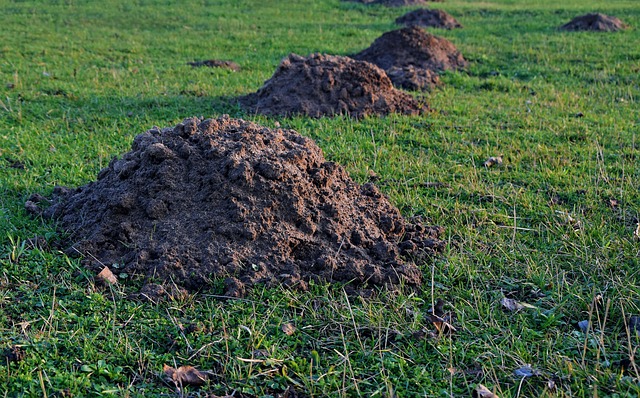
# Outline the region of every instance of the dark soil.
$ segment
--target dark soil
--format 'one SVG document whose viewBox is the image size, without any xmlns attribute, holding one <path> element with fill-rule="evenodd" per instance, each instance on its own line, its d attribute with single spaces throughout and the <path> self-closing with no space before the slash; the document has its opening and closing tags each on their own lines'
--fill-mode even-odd
<svg viewBox="0 0 640 398">
<path fill-rule="evenodd" d="M 419 5 L 424 5 L 430 2 L 441 2 L 445 0 L 342 0 L 344 1 L 357 2 L 367 4 L 379 4 L 392 7 L 412 6 Z"/>
<path fill-rule="evenodd" d="M 160 284 L 170 281 L 189 290 L 207 288 L 216 280 L 225 279 L 226 295 L 242 296 L 246 288 L 256 283 L 292 285 L 304 289 L 309 281 L 348 282 L 358 289 L 373 285 L 390 286 L 401 283 L 417 287 L 421 282 L 421 270 L 400 255 L 428 255 L 442 248 L 443 243 L 436 239 L 443 229 L 406 221 L 372 183 L 359 186 L 340 165 L 326 161 L 316 143 L 292 130 L 274 130 L 241 120 L 223 117 L 218 119 L 188 119 L 173 128 L 154 128 L 135 137 L 132 149 L 100 172 L 96 181 L 75 189 L 56 187 L 51 206 L 44 211 L 44 217 L 55 219 L 66 234 L 66 253 L 83 255 L 86 266 L 96 273 L 108 264 L 115 273 L 143 276 L 148 283 L 145 293 L 155 297 Z M 42 204 L 43 198 L 35 194 L 32 203 Z"/>
<path fill-rule="evenodd" d="M 357 118 L 369 115 L 384 115 L 395 113 L 414 115 L 427 110 L 426 106 L 419 103 L 410 95 L 394 88 L 391 81 L 383 70 L 367 62 L 357 61 L 347 57 L 317 54 L 313 54 L 306 58 L 291 53 L 280 64 L 272 77 L 256 92 L 240 98 L 238 102 L 249 111 L 269 115 L 292 115 L 299 114 L 313 117 L 332 116 L 340 114 L 350 115 Z"/>
<path fill-rule="evenodd" d="M 413 26 L 385 33 L 380 37 L 368 48 L 357 54 L 353 58 L 374 63 L 386 71 L 394 85 L 410 89 L 428 89 L 440 83 L 437 72 L 451 69 L 455 70 L 467 68 L 468 64 L 456 47 L 446 39 L 435 36 L 418 27 Z"/>
<path fill-rule="evenodd" d="M 619 19 L 615 17 L 606 15 L 599 13 L 591 13 L 574 18 L 573 20 L 562 26 L 558 29 L 570 31 L 590 31 L 611 32 L 626 29 L 628 26 Z"/>
<path fill-rule="evenodd" d="M 198 61 L 190 62 L 186 63 L 193 67 L 205 67 L 220 68 L 229 69 L 235 71 L 240 71 L 240 66 L 236 63 L 232 61 L 222 60 L 211 59 L 209 60 Z"/>
<path fill-rule="evenodd" d="M 410 12 L 396 19 L 397 24 L 408 26 L 433 27 L 437 28 L 448 29 L 461 28 L 462 26 L 458 21 L 449 14 L 442 10 L 421 8 Z"/>
</svg>

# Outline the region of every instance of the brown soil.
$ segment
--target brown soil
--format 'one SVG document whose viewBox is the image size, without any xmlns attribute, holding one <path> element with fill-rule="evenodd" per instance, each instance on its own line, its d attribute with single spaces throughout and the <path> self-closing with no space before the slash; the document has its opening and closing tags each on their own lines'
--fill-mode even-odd
<svg viewBox="0 0 640 398">
<path fill-rule="evenodd" d="M 417 5 L 424 5 L 430 2 L 441 2 L 445 0 L 344 0 L 342 1 L 358 2 L 366 4 L 379 4 L 392 7 L 412 6 Z"/>
<path fill-rule="evenodd" d="M 560 27 L 561 30 L 574 31 L 592 31 L 611 32 L 626 29 L 628 26 L 619 19 L 615 17 L 610 16 L 599 13 L 591 13 L 577 17 L 568 23 Z"/>
<path fill-rule="evenodd" d="M 401 25 L 410 26 L 433 27 L 447 29 L 461 28 L 462 26 L 458 21 L 449 14 L 442 10 L 432 9 L 426 9 L 422 8 L 410 12 L 396 19 L 396 23 Z"/>
<path fill-rule="evenodd" d="M 371 62 L 386 70 L 394 85 L 410 89 L 428 89 L 440 83 L 436 72 L 452 69 L 454 70 L 466 68 L 468 64 L 461 54 L 452 43 L 445 39 L 433 35 L 418 27 L 413 26 L 385 33 L 375 41 L 370 47 L 355 55 L 355 59 Z"/>
<path fill-rule="evenodd" d="M 236 63 L 232 61 L 222 60 L 211 59 L 209 60 L 198 61 L 190 62 L 186 63 L 193 67 L 205 67 L 220 68 L 229 69 L 235 71 L 240 71 L 240 66 Z"/>
<path fill-rule="evenodd" d="M 395 113 L 414 115 L 426 110 L 426 106 L 420 104 L 411 96 L 394 88 L 384 71 L 369 63 L 355 60 L 347 57 L 317 54 L 313 54 L 306 58 L 291 53 L 278 67 L 274 74 L 257 92 L 240 98 L 238 102 L 249 111 L 270 115 L 290 115 L 299 114 L 317 117 L 344 114 L 359 118 L 368 115 L 384 115 Z"/>
<path fill-rule="evenodd" d="M 370 183 L 361 186 L 352 181 L 342 166 L 326 161 L 316 143 L 292 130 L 274 130 L 249 122 L 224 116 L 218 119 L 188 119 L 173 128 L 154 128 L 135 137 L 132 149 L 100 172 L 96 181 L 75 189 L 55 188 L 51 206 L 42 215 L 58 221 L 60 228 L 68 234 L 66 253 L 82 255 L 88 268 L 97 273 L 106 263 L 117 274 L 142 275 L 149 283 L 143 292 L 163 291 L 155 283 L 173 282 L 190 290 L 205 288 L 216 278 L 225 278 L 226 294 L 240 297 L 247 287 L 256 283 L 296 285 L 304 289 L 309 281 L 351 282 L 351 286 L 392 285 L 402 283 L 417 287 L 421 282 L 421 272 L 413 263 L 405 261 L 400 255 L 432 254 L 444 245 L 437 238 L 443 229 L 406 221 L 395 207 Z M 44 198 L 34 194 L 33 202 L 42 203 Z"/>
</svg>

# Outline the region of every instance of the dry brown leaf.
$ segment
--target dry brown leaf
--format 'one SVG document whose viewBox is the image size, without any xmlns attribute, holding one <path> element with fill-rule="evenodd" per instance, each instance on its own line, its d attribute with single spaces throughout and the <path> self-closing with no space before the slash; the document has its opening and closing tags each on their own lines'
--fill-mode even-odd
<svg viewBox="0 0 640 398">
<path fill-rule="evenodd" d="M 472 397 L 475 398 L 499 398 L 499 397 L 482 384 L 478 384 L 474 390 L 473 389 Z"/>
<path fill-rule="evenodd" d="M 285 323 L 281 325 L 281 329 L 285 334 L 290 336 L 294 334 L 296 330 L 296 327 L 291 323 Z"/>
<path fill-rule="evenodd" d="M 496 157 L 489 157 L 483 164 L 483 166 L 488 168 L 493 166 L 496 165 L 502 165 L 503 162 L 502 157 L 503 156 L 498 156 Z"/>
<path fill-rule="evenodd" d="M 107 266 L 105 266 L 102 270 L 97 276 L 97 280 L 103 283 L 108 284 L 116 284 L 117 282 L 117 278 Z"/>
<path fill-rule="evenodd" d="M 176 369 L 168 365 L 164 364 L 163 369 L 164 374 L 177 386 L 201 386 L 205 384 L 208 379 L 212 376 L 211 372 L 201 371 L 191 366 L 182 366 Z"/>
<path fill-rule="evenodd" d="M 444 308 L 445 303 L 442 299 L 438 299 L 431 310 L 431 314 L 429 316 L 430 321 L 432 322 L 437 330 L 439 335 L 451 335 L 458 330 L 451 324 L 451 321 L 454 316 L 452 313 L 445 313 Z"/>
<path fill-rule="evenodd" d="M 518 311 L 524 308 L 519 302 L 513 299 L 508 298 L 504 297 L 505 298 L 502 298 L 500 302 L 503 307 L 510 311 Z"/>
</svg>

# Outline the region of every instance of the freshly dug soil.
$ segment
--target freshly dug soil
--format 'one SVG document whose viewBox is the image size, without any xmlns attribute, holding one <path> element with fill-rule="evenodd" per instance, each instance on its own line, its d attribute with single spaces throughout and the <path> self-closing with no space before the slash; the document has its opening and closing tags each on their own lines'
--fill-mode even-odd
<svg viewBox="0 0 640 398">
<path fill-rule="evenodd" d="M 462 26 L 458 21 L 449 14 L 442 10 L 421 8 L 410 12 L 396 19 L 397 24 L 408 26 L 431 27 L 447 29 L 461 28 Z"/>
<path fill-rule="evenodd" d="M 429 2 L 441 2 L 445 0 L 344 0 L 342 1 L 358 2 L 366 4 L 379 4 L 392 7 L 412 6 L 417 5 L 423 5 Z"/>
<path fill-rule="evenodd" d="M 220 68 L 229 69 L 235 71 L 240 71 L 240 67 L 236 62 L 225 60 L 221 60 L 212 59 L 208 60 L 190 62 L 186 63 L 193 67 L 205 67 Z"/>
<path fill-rule="evenodd" d="M 318 54 L 312 54 L 307 58 L 291 53 L 280 64 L 272 77 L 256 92 L 240 98 L 239 102 L 247 111 L 271 115 L 292 115 L 299 114 L 313 117 L 332 116 L 340 114 L 346 114 L 357 118 L 369 115 L 384 115 L 395 113 L 414 115 L 427 110 L 427 106 L 419 103 L 410 95 L 394 88 L 384 71 L 374 65 L 367 62 L 357 61 L 347 57 Z"/>
<path fill-rule="evenodd" d="M 558 29 L 570 31 L 590 31 L 611 32 L 626 29 L 628 26 L 619 19 L 615 17 L 606 15 L 599 13 L 591 13 L 574 18 L 573 20 L 562 26 Z"/>
<path fill-rule="evenodd" d="M 113 272 L 144 276 L 149 284 L 142 291 L 155 292 L 162 289 L 156 284 L 171 281 L 189 290 L 205 288 L 218 278 L 225 278 L 226 295 L 242 296 L 246 288 L 256 283 L 296 285 L 304 289 L 308 281 L 349 282 L 356 287 L 404 284 L 414 286 L 421 284 L 421 272 L 413 263 L 405 261 L 400 255 L 430 254 L 442 248 L 443 243 L 436 238 L 443 230 L 406 221 L 395 207 L 370 183 L 360 186 L 352 180 L 341 166 L 326 160 L 316 143 L 292 130 L 271 129 L 249 122 L 224 116 L 218 119 L 187 119 L 173 128 L 154 128 L 135 137 L 131 150 L 101 170 L 96 181 L 75 189 L 56 187 L 50 207 L 42 215 L 58 221 L 60 229 L 68 234 L 66 252 L 84 256 L 86 265 L 95 273 L 105 265 L 119 265 Z M 42 203 L 44 198 L 35 194 L 33 202 Z"/>
<path fill-rule="evenodd" d="M 370 47 L 353 56 L 353 58 L 374 63 L 386 71 L 394 85 L 410 89 L 428 89 L 440 83 L 436 72 L 452 69 L 454 70 L 466 68 L 468 63 L 452 43 L 445 39 L 433 35 L 416 26 L 412 26 L 386 33 L 374 41 Z"/>
</svg>

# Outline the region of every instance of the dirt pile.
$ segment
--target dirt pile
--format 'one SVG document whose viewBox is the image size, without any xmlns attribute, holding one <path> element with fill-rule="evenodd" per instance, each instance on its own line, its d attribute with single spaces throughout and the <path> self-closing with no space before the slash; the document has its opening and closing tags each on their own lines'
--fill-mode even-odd
<svg viewBox="0 0 640 398">
<path fill-rule="evenodd" d="M 615 17 L 606 15 L 599 13 L 590 13 L 585 15 L 577 17 L 559 28 L 560 30 L 573 31 L 589 31 L 612 32 L 628 28 L 628 26 L 619 19 Z"/>
<path fill-rule="evenodd" d="M 187 119 L 173 128 L 154 128 L 135 137 L 131 150 L 101 170 L 96 181 L 75 189 L 55 188 L 51 206 L 42 215 L 58 221 L 60 229 L 68 233 L 67 253 L 84 255 L 86 266 L 96 272 L 106 264 L 117 274 L 142 275 L 150 284 L 171 281 L 192 291 L 209 286 L 214 278 L 226 278 L 226 294 L 241 296 L 245 287 L 257 283 L 296 285 L 305 288 L 308 281 L 351 282 L 355 286 L 406 284 L 415 286 L 421 284 L 421 273 L 415 265 L 402 259 L 401 255 L 432 253 L 443 246 L 437 238 L 442 229 L 407 222 L 373 184 L 357 185 L 341 166 L 326 161 L 316 143 L 292 130 L 274 130 L 241 120 L 223 117 L 218 119 Z"/>
<path fill-rule="evenodd" d="M 461 28 L 462 26 L 458 21 L 449 14 L 442 10 L 432 9 L 426 9 L 422 8 L 410 12 L 394 20 L 398 24 L 408 26 L 433 27 L 437 28 L 448 29 Z"/>
<path fill-rule="evenodd" d="M 378 4 L 393 7 L 413 6 L 418 5 L 424 5 L 430 2 L 441 2 L 445 0 L 344 0 L 342 1 L 357 2 L 367 4 Z"/>
<path fill-rule="evenodd" d="M 347 57 L 317 54 L 312 54 L 307 58 L 291 53 L 280 64 L 272 77 L 256 92 L 240 98 L 239 103 L 249 111 L 270 115 L 291 115 L 298 114 L 316 117 L 344 114 L 359 118 L 368 115 L 386 115 L 392 113 L 398 113 L 414 115 L 426 110 L 426 106 L 420 104 L 411 96 L 394 88 L 384 71 L 369 63 L 355 60 Z"/>
<path fill-rule="evenodd" d="M 353 56 L 353 58 L 374 63 L 387 72 L 394 85 L 414 90 L 421 89 L 428 89 L 440 83 L 437 72 L 451 69 L 455 70 L 466 68 L 468 63 L 452 43 L 447 40 L 428 33 L 418 27 L 413 26 L 385 33 L 375 41 L 370 47 Z"/>
<path fill-rule="evenodd" d="M 229 69 L 233 71 L 240 71 L 240 66 L 236 63 L 232 61 L 224 60 L 210 59 L 208 60 L 188 62 L 187 65 L 194 67 L 205 67 L 218 68 Z"/>
</svg>

